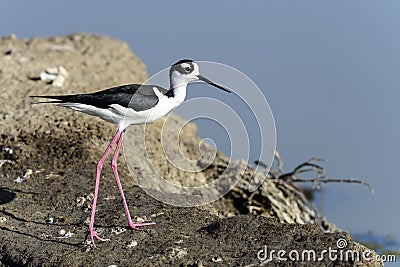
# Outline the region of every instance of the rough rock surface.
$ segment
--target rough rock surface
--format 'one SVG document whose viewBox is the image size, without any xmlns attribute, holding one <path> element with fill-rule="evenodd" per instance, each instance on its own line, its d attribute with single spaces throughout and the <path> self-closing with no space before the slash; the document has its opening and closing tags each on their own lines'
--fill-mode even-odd
<svg viewBox="0 0 400 267">
<path fill-rule="evenodd" d="M 267 246 L 269 251 L 274 250 L 298 251 L 313 250 L 318 253 L 330 248 L 337 249 L 337 241 L 342 238 L 348 243 L 345 249 L 355 249 L 360 253 L 367 249 L 352 241 L 348 233 L 323 233 L 314 225 L 283 224 L 272 218 L 248 215 L 242 215 L 225 218 L 214 214 L 239 214 L 238 204 L 228 197 L 201 208 L 182 208 L 170 206 L 156 200 L 144 193 L 138 186 L 134 178 L 147 178 L 142 168 L 142 160 L 148 156 L 157 170 L 173 183 L 189 186 L 203 184 L 216 176 L 228 159 L 219 153 L 211 165 L 204 172 L 190 173 L 180 171 L 167 163 L 160 142 L 160 130 L 163 120 L 151 124 L 146 127 L 147 154 L 139 149 L 135 150 L 138 161 L 130 174 L 123 157 L 119 157 L 119 171 L 131 212 L 135 216 L 155 221 L 156 225 L 139 232 L 127 229 L 122 207 L 111 171 L 107 166 L 103 169 L 96 221 L 96 230 L 102 236 L 110 237 L 111 241 L 98 244 L 98 250 L 85 241 L 92 196 L 96 163 L 115 131 L 114 126 L 96 118 L 51 105 L 31 105 L 30 95 L 64 94 L 93 91 L 126 83 L 139 83 L 145 81 L 147 75 L 144 65 L 130 52 L 128 44 L 105 37 L 86 34 L 71 35 L 42 39 L 18 40 L 13 36 L 0 39 L 0 161 L 0 266 L 175 266 L 267 266 L 300 265 L 295 261 L 282 261 L 274 253 L 272 260 L 259 261 L 256 254 Z M 199 142 L 194 125 L 189 124 L 181 131 L 181 152 L 189 158 L 197 159 L 199 155 Z M 60 88 L 35 78 L 46 69 L 61 66 L 69 73 Z M 321 261 L 327 266 L 381 266 L 379 262 L 341 258 L 333 260 L 326 256 Z M 304 260 L 301 265 L 315 266 L 315 260 Z M 144 129 L 134 125 L 130 130 L 139 133 Z M 185 198 L 184 194 L 171 194 L 170 198 Z M 180 118 L 172 117 L 179 125 Z M 155 185 L 153 190 L 163 190 Z M 21 183 L 15 181 L 19 176 Z"/>
</svg>

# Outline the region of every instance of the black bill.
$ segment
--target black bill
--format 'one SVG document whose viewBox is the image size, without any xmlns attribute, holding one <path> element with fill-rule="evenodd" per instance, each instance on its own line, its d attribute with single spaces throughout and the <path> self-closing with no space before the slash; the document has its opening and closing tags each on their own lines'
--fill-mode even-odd
<svg viewBox="0 0 400 267">
<path fill-rule="evenodd" d="M 211 85 L 220 89 L 229 93 L 231 93 L 231 91 L 211 81 L 203 76 L 199 74 L 199 75 L 196 76 L 200 79 L 198 80 L 200 80 L 205 82 Z"/>
</svg>

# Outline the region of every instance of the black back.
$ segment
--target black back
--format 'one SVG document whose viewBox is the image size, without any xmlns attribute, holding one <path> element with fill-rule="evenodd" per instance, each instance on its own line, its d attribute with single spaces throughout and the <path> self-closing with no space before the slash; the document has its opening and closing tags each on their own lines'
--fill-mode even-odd
<svg viewBox="0 0 400 267">
<path fill-rule="evenodd" d="M 164 94 L 166 94 L 167 90 L 161 87 L 152 85 L 128 84 L 107 89 L 93 93 L 87 94 L 66 95 L 56 96 L 36 96 L 41 97 L 59 100 L 52 103 L 77 103 L 90 105 L 99 108 L 107 108 L 113 104 L 117 104 L 127 108 L 131 108 L 137 111 L 142 111 L 153 108 L 158 102 L 158 98 L 153 89 L 155 87 Z"/>
</svg>

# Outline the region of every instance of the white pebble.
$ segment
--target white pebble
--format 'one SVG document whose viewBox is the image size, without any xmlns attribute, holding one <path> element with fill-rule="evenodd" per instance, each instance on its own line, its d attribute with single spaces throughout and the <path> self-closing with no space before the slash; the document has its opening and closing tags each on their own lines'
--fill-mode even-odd
<svg viewBox="0 0 400 267">
<path fill-rule="evenodd" d="M 136 241 L 131 241 L 131 242 L 127 247 L 129 248 L 134 247 L 138 245 L 138 242 Z"/>
<path fill-rule="evenodd" d="M 58 231 L 58 233 L 60 236 L 64 236 L 66 233 L 67 232 L 63 229 L 62 229 Z"/>
<path fill-rule="evenodd" d="M 60 66 L 58 67 L 59 73 L 60 75 L 64 77 L 68 77 L 69 75 L 68 71 L 62 66 Z"/>
<path fill-rule="evenodd" d="M 40 79 L 46 82 L 50 82 L 56 79 L 57 75 L 55 74 L 50 74 L 45 71 L 41 72 L 39 75 Z"/>
<path fill-rule="evenodd" d="M 145 219 L 141 218 L 142 217 L 137 217 L 136 220 L 136 222 L 140 222 L 141 223 L 145 222 Z"/>
<path fill-rule="evenodd" d="M 52 85 L 55 87 L 62 87 L 65 80 L 64 76 L 60 75 L 59 75 L 53 80 Z"/>
<path fill-rule="evenodd" d="M 58 75 L 59 73 L 59 69 L 56 67 L 52 67 L 48 68 L 44 71 L 49 74 Z"/>
<path fill-rule="evenodd" d="M 3 151 L 9 154 L 13 154 L 13 149 L 11 148 L 6 147 L 2 150 L 5 150 Z"/>
</svg>

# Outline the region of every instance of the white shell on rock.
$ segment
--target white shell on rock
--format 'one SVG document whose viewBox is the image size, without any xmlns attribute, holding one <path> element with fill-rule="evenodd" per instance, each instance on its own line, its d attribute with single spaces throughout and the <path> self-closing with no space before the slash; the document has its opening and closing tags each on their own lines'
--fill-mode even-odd
<svg viewBox="0 0 400 267">
<path fill-rule="evenodd" d="M 38 78 L 43 81 L 50 83 L 54 86 L 57 87 L 62 87 L 65 81 L 66 77 L 70 76 L 69 75 L 68 71 L 62 66 L 57 66 L 59 67 L 52 67 L 48 68 L 40 73 Z M 37 77 L 32 77 L 35 78 Z"/>
</svg>

